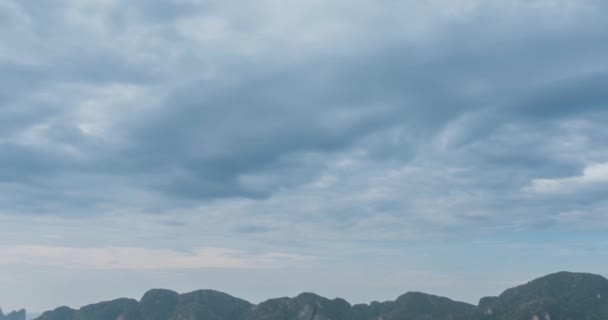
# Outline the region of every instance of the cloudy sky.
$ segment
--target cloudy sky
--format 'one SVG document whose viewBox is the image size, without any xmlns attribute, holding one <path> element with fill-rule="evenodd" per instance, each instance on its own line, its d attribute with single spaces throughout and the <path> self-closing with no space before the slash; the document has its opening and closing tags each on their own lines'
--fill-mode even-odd
<svg viewBox="0 0 608 320">
<path fill-rule="evenodd" d="M 354 303 L 392 299 L 407 291 L 424 291 L 470 302 L 547 273 L 562 270 L 607 273 L 608 255 L 608 8 L 604 0 L 516 0 L 504 1 L 282 0 L 230 1 L 208 0 L 0 0 L 0 304 L 4 309 L 25 308 L 39 312 L 61 305 L 77 306 L 118 297 L 139 298 L 149 288 L 163 287 L 183 292 L 203 288 L 217 289 L 253 301 L 311 291 L 330 297 L 341 296 Z"/>
</svg>

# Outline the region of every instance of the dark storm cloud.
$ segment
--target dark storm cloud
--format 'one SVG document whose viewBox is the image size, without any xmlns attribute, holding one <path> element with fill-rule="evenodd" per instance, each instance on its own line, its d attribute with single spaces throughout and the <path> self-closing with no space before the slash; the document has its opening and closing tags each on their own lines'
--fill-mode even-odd
<svg viewBox="0 0 608 320">
<path fill-rule="evenodd" d="M 429 1 L 338 0 L 334 1 L 47 0 L 33 1 L 0 0 L 0 245 L 18 261 L 1 266 L 0 281 L 18 289 L 0 296 L 9 306 L 31 301 L 31 292 L 62 291 L 49 294 L 31 307 L 42 311 L 58 304 L 83 305 L 125 289 L 124 295 L 164 284 L 186 292 L 201 283 L 219 288 L 239 282 L 233 293 L 251 294 L 253 286 L 282 295 L 316 283 L 312 290 L 336 297 L 360 292 L 359 301 L 369 301 L 368 292 L 383 292 L 389 299 L 415 285 L 423 291 L 455 292 L 454 296 L 475 299 L 504 288 L 479 284 L 480 268 L 469 268 L 470 261 L 482 261 L 488 279 L 502 273 L 502 280 L 527 279 L 555 268 L 601 270 L 606 264 L 605 233 L 608 228 L 608 80 L 608 11 L 604 0 Z M 112 257 L 119 251 L 144 253 L 147 266 L 162 272 L 88 269 L 97 262 L 74 267 L 72 257 L 50 257 L 47 252 L 105 253 Z M 216 252 L 221 257 L 242 256 L 257 268 L 269 265 L 273 269 L 259 270 L 197 269 L 188 274 L 164 270 L 165 262 L 201 251 Z M 106 289 L 83 296 L 91 280 Z M 330 280 L 293 282 L 295 271 L 303 279 Z M 527 261 L 523 268 L 511 268 L 522 260 Z M 49 277 L 48 258 L 54 263 Z"/>
<path fill-rule="evenodd" d="M 291 72 L 259 78 L 247 79 L 244 83 L 221 88 L 210 82 L 196 83 L 171 95 L 165 102 L 159 113 L 142 119 L 134 133 L 136 143 L 130 151 L 140 164 L 179 166 L 188 172 L 187 180 L 199 181 L 199 187 L 195 184 L 182 189 L 183 182 L 169 188 L 178 193 L 198 192 L 205 194 L 209 182 L 230 186 L 240 175 L 260 171 L 277 164 L 284 157 L 294 153 L 317 152 L 330 152 L 346 148 L 359 138 L 368 134 L 384 124 L 393 121 L 383 104 L 388 103 L 390 98 L 374 99 L 374 94 L 365 94 L 369 90 L 375 90 L 363 84 L 355 90 L 340 87 L 347 77 L 336 76 L 318 66 L 312 66 L 312 70 L 299 69 Z M 234 186 L 219 192 L 235 195 L 246 191 Z M 199 197 L 201 193 L 188 194 Z M 381 104 L 372 107 L 375 102 Z"/>
<path fill-rule="evenodd" d="M 605 110 L 605 106 L 608 101 L 608 94 L 606 94 L 606 85 L 608 78 L 608 73 L 603 72 L 598 74 L 585 75 L 581 77 L 575 77 L 554 83 L 531 94 L 528 98 L 521 103 L 519 111 L 536 118 L 563 117 L 580 114 L 591 113 Z"/>
<path fill-rule="evenodd" d="M 605 40 L 606 21 L 601 10 L 515 7 L 500 15 L 501 5 L 484 4 L 455 18 L 438 16 L 432 28 L 411 39 L 400 25 L 403 21 L 387 13 L 383 23 L 351 27 L 354 35 L 339 48 L 331 39 L 321 45 L 332 50 L 315 51 L 295 50 L 288 45 L 306 26 L 278 31 L 280 41 L 249 51 L 236 46 L 257 33 L 244 31 L 243 24 L 265 24 L 251 17 L 245 22 L 235 23 L 231 6 L 164 1 L 119 3 L 99 1 L 88 6 L 67 2 L 63 6 L 16 3 L 2 14 L 13 17 L 15 35 L 2 34 L 13 43 L 40 49 L 21 63 L 16 55 L 0 63 L 3 106 L 0 119 L 4 139 L 0 140 L 1 181 L 22 188 L 56 185 L 57 198 L 67 201 L 96 198 L 95 194 L 70 196 L 81 181 L 92 182 L 104 195 L 99 201 L 124 198 L 112 191 L 117 184 L 141 192 L 151 192 L 168 202 L 188 200 L 195 203 L 230 197 L 266 200 L 285 188 L 295 188 L 312 182 L 328 168 L 327 160 L 360 151 L 371 164 L 398 166 L 419 162 L 441 163 L 445 166 L 476 167 L 466 179 L 447 182 L 484 193 L 483 206 L 497 210 L 500 194 L 516 198 L 534 178 L 558 178 L 579 174 L 588 161 L 605 162 L 605 131 L 599 127 L 607 102 L 605 55 L 608 51 Z M 572 149 L 552 142 L 575 134 L 559 124 L 566 120 L 583 121 L 591 128 L 580 134 L 596 152 L 568 156 Z M 144 89 L 115 108 L 109 106 L 129 91 L 104 91 L 109 86 L 129 84 Z M 185 35 L 178 25 L 196 18 L 202 29 L 208 21 L 219 21 L 212 31 L 191 29 Z M 369 205 L 381 211 L 399 211 L 400 202 L 386 199 Z M 91 101 L 108 107 L 84 120 Z M 101 134 L 96 135 L 97 123 L 91 128 L 91 117 L 107 117 Z M 82 86 L 98 89 L 103 100 L 84 90 Z M 354 219 L 368 215 L 352 213 Z M 200 44 L 191 35 L 203 37 Z"/>
</svg>

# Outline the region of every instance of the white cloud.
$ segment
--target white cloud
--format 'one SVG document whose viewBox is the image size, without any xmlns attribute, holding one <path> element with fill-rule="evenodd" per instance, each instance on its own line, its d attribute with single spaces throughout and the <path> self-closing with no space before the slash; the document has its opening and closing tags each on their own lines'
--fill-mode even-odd
<svg viewBox="0 0 608 320">
<path fill-rule="evenodd" d="M 565 193 L 578 191 L 582 189 L 604 183 L 608 183 L 608 163 L 599 163 L 586 166 L 581 175 L 572 177 L 553 179 L 533 179 L 530 185 L 523 189 L 528 192 L 546 194 L 555 193 Z"/>
</svg>

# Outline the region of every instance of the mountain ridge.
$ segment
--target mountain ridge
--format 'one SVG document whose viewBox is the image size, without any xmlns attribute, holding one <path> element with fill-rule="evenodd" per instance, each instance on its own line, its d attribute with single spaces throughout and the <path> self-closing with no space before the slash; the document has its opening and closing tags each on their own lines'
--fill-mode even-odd
<svg viewBox="0 0 608 320">
<path fill-rule="evenodd" d="M 374 301 L 368 304 L 352 304 L 341 298 L 329 299 L 307 291 L 295 297 L 284 297 L 269 299 L 256 305 L 225 293 L 213 290 L 199 290 L 182 294 L 166 289 L 153 289 L 146 292 L 139 301 L 134 299 L 122 298 L 84 306 L 78 310 L 63 306 L 42 314 L 37 320 L 603 320 L 608 319 L 608 280 L 602 276 L 588 273 L 558 272 L 535 279 L 526 283 L 506 290 L 496 297 L 482 297 L 477 305 L 455 301 L 448 298 L 419 292 L 408 292 L 391 301 L 378 302 Z"/>
<path fill-rule="evenodd" d="M 17 311 L 13 311 L 5 315 L 0 307 L 0 320 L 26 320 L 26 311 L 23 309 Z"/>
</svg>

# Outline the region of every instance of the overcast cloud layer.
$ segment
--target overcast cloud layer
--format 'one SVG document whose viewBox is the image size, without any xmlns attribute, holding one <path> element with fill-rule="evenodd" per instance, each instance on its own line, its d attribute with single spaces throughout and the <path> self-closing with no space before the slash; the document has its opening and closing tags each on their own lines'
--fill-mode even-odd
<svg viewBox="0 0 608 320">
<path fill-rule="evenodd" d="M 582 0 L 335 1 L 55 0 L 34 1 L 0 0 L 0 288 L 0 304 L 4 309 L 25 307 L 39 312 L 62 304 L 77 306 L 119 296 L 138 297 L 153 286 L 184 291 L 210 287 L 252 300 L 312 291 L 331 297 L 342 296 L 353 302 L 393 298 L 409 290 L 427 291 L 471 302 L 537 276 L 562 269 L 603 273 L 608 260 L 608 14 L 606 1 Z"/>
</svg>

